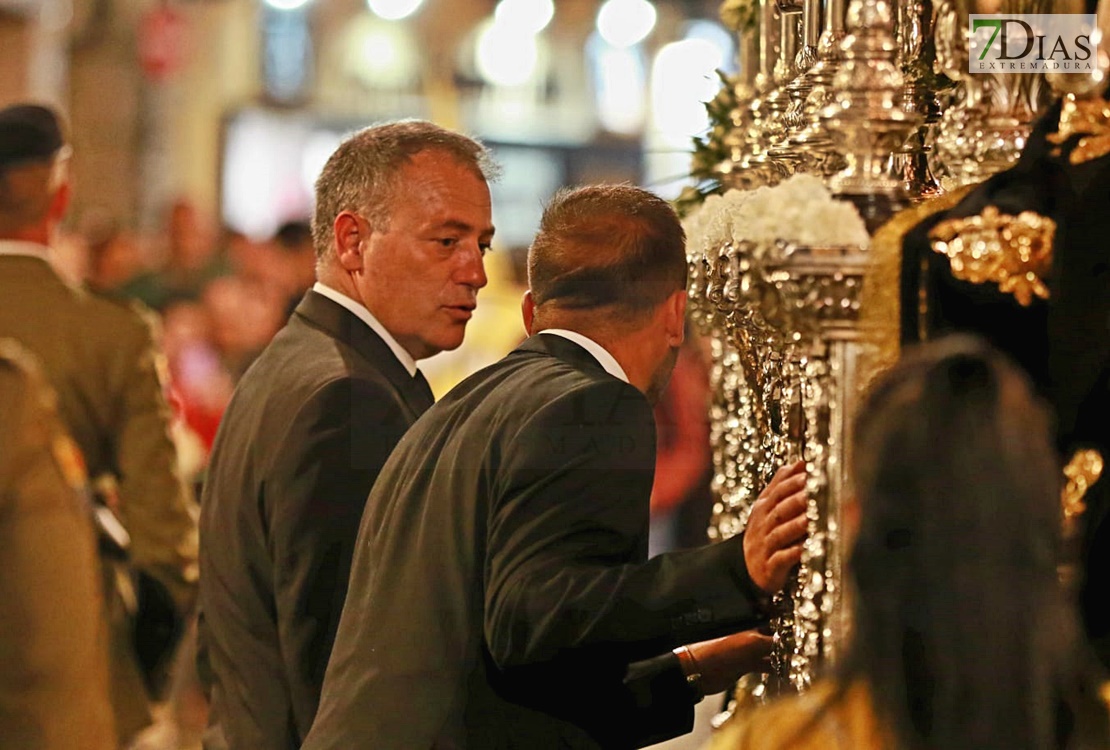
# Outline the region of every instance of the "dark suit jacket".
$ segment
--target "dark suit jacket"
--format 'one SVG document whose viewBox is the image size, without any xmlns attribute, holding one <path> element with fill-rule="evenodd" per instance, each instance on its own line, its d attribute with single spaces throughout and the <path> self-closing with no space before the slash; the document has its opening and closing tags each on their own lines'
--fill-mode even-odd
<svg viewBox="0 0 1110 750">
<path fill-rule="evenodd" d="M 740 538 L 711 547 L 645 559 L 656 443 L 652 410 L 638 390 L 606 373 L 588 351 L 555 335 L 537 335 L 500 361 L 464 381 L 418 421 L 402 440 L 374 486 L 363 518 L 351 583 L 316 722 L 304 746 L 306 750 L 386 750 L 632 747 L 690 730 L 693 699 L 679 690 L 680 670 L 662 674 L 640 697 L 623 683 L 630 664 L 688 642 L 739 629 L 755 620 L 756 590 L 745 569 Z"/>
<path fill-rule="evenodd" d="M 284 750 L 298 747 L 315 715 L 319 692 L 346 591 L 355 538 L 366 497 L 382 465 L 406 429 L 433 401 L 425 380 L 412 378 L 385 343 L 364 322 L 334 302 L 310 290 L 289 321 L 243 377 L 220 426 L 201 500 L 201 605 L 198 661 L 213 704 L 205 747 L 238 750 Z"/>
</svg>

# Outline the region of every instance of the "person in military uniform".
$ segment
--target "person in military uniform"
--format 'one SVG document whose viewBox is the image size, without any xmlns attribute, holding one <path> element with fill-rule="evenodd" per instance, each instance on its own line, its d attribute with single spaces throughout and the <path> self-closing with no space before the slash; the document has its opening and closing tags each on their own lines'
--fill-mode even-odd
<svg viewBox="0 0 1110 750">
<path fill-rule="evenodd" d="M 41 361 L 44 373 L 57 393 L 60 416 L 80 449 L 91 477 L 112 476 L 118 488 L 116 510 L 129 539 L 129 560 L 136 584 L 131 592 L 129 576 L 108 576 L 120 584 L 105 592 L 112 625 L 111 668 L 113 700 L 119 737 L 125 742 L 151 721 L 146 681 L 154 660 L 169 658 L 158 654 L 157 643 L 170 643 L 177 625 L 161 622 L 156 629 L 140 621 L 146 612 L 186 614 L 193 606 L 197 580 L 197 516 L 195 500 L 177 474 L 175 449 L 169 434 L 170 412 L 158 373 L 159 354 L 150 325 L 136 309 L 69 287 L 49 265 L 50 241 L 67 208 L 70 191 L 67 147 L 56 115 L 45 107 L 17 104 L 0 110 L 0 300 L 0 335 L 17 339 Z M 137 610 L 140 623 L 131 622 Z"/>
<path fill-rule="evenodd" d="M 0 496 L 0 662 L 0 747 L 24 750 L 112 750 L 116 743 L 108 688 L 106 634 L 101 612 L 101 589 L 95 565 L 94 537 L 84 492 L 85 477 L 79 454 L 62 426 L 54 407 L 55 395 L 22 348 L 9 338 L 0 341 Z"/>
</svg>

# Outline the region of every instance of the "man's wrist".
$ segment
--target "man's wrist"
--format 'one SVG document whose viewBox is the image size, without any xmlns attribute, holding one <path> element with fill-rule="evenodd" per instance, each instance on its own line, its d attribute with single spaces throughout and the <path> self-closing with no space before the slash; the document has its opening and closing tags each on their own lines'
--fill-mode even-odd
<svg viewBox="0 0 1110 750">
<path fill-rule="evenodd" d="M 678 659 L 686 680 L 688 686 L 694 694 L 695 702 L 700 702 L 705 696 L 701 682 L 702 676 L 700 668 L 693 654 L 687 646 L 682 645 L 672 651 Z"/>
</svg>

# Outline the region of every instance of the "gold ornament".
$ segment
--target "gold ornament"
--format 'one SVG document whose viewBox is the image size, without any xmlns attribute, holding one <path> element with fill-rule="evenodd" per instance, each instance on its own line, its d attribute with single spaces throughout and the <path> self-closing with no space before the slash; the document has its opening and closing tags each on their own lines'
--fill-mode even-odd
<svg viewBox="0 0 1110 750">
<path fill-rule="evenodd" d="M 1049 291 L 1045 279 L 1051 270 L 1053 239 L 1056 228 L 1054 220 L 1031 211 L 1024 211 L 1016 216 L 1002 213 L 995 206 L 988 206 L 977 216 L 945 220 L 936 225 L 929 233 L 933 250 L 948 257 L 954 278 L 976 284 L 995 283 L 1002 292 L 1012 294 L 1022 306 L 1029 306 L 1034 298 L 1049 299 Z"/>
<path fill-rule="evenodd" d="M 1070 519 L 1082 514 L 1086 508 L 1084 497 L 1088 489 L 1098 481 L 1104 469 L 1104 459 L 1098 451 L 1091 449 L 1077 451 L 1063 470 L 1067 481 L 1062 493 L 1062 505 L 1065 518 Z"/>
<path fill-rule="evenodd" d="M 1065 100 L 1061 113 L 1058 132 L 1047 136 L 1048 141 L 1058 146 L 1076 135 L 1082 136 L 1069 156 L 1070 163 L 1074 165 L 1082 164 L 1110 153 L 1110 103 L 1100 98 L 1078 101 L 1070 96 Z M 1059 147 L 1053 150 L 1053 155 L 1059 156 L 1062 151 Z"/>
</svg>

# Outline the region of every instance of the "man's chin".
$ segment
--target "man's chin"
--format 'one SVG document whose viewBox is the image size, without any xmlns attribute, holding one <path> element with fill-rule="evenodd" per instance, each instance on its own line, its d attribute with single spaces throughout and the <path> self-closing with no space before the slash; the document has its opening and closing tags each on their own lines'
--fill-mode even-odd
<svg viewBox="0 0 1110 750">
<path fill-rule="evenodd" d="M 443 336 L 436 342 L 435 347 L 438 352 L 454 351 L 460 347 L 464 342 L 464 336 L 466 324 L 467 323 L 463 322 L 452 327 L 452 329 L 448 334 Z"/>
</svg>

